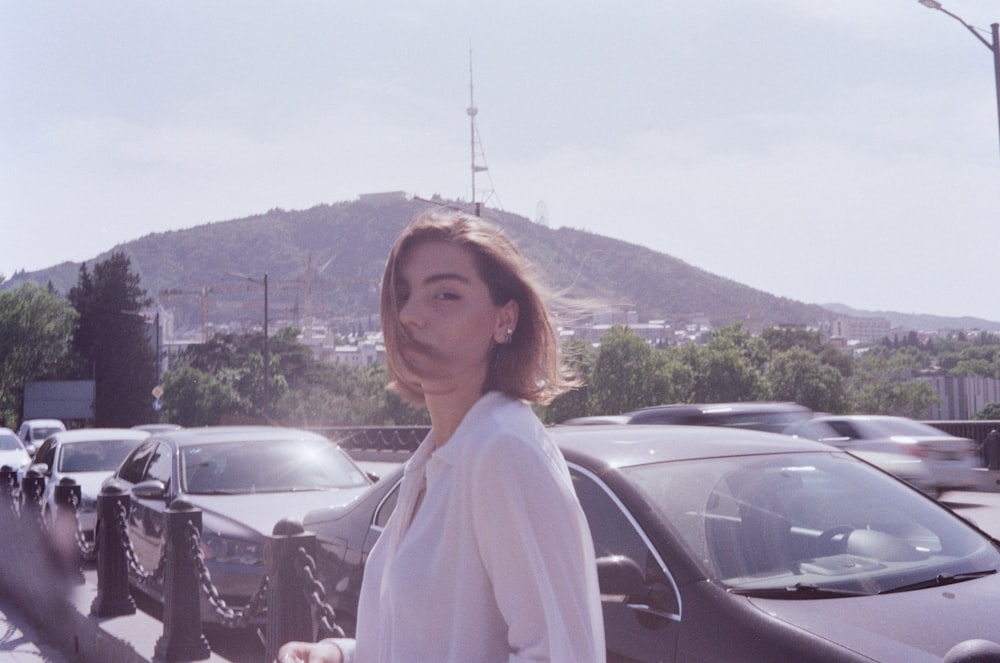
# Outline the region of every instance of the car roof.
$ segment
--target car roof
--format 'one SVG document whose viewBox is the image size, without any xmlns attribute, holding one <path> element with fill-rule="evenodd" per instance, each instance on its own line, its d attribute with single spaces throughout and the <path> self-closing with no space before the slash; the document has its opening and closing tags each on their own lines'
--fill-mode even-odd
<svg viewBox="0 0 1000 663">
<path fill-rule="evenodd" d="M 61 420 L 55 419 L 27 419 L 22 422 L 22 426 L 37 427 L 47 427 L 54 426 L 65 427 L 65 424 Z"/>
<path fill-rule="evenodd" d="M 809 408 L 793 402 L 769 401 L 750 402 L 671 404 L 647 407 L 627 412 L 626 416 L 632 416 L 643 413 L 662 412 L 676 412 L 680 414 L 722 415 L 730 413 L 759 412 L 810 412 Z"/>
<path fill-rule="evenodd" d="M 831 447 L 821 443 L 779 434 L 746 429 L 699 426 L 647 425 L 594 425 L 557 427 L 550 428 L 549 432 L 569 460 L 576 456 L 589 458 L 598 465 L 625 467 L 660 462 L 747 455 L 833 451 Z"/>
<path fill-rule="evenodd" d="M 116 439 L 123 440 L 143 440 L 149 436 L 148 432 L 135 430 L 127 428 L 86 428 L 53 433 L 49 438 L 56 438 L 58 443 L 69 443 L 73 442 Z"/>
<path fill-rule="evenodd" d="M 231 443 L 238 442 L 260 441 L 295 438 L 308 439 L 322 439 L 334 443 L 319 433 L 294 428 L 270 426 L 209 426 L 200 428 L 184 428 L 177 430 L 152 433 L 151 438 L 168 441 L 178 446 Z"/>
</svg>

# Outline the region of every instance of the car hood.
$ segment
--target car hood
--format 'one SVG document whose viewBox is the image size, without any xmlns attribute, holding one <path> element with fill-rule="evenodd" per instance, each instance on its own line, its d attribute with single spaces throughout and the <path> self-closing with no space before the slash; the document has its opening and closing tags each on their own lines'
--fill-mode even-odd
<svg viewBox="0 0 1000 663">
<path fill-rule="evenodd" d="M 355 488 L 301 491 L 290 493 L 264 493 L 237 495 L 188 495 L 183 498 L 203 511 L 205 526 L 209 525 L 211 519 L 220 519 L 238 526 L 247 527 L 264 536 L 271 536 L 276 522 L 288 518 L 300 521 L 307 512 L 324 507 L 348 503 L 367 491 L 371 486 L 362 486 Z M 218 527 L 222 523 L 212 523 L 211 527 Z"/>
<path fill-rule="evenodd" d="M 19 450 L 5 450 L 0 452 L 0 466 L 8 466 L 15 470 L 31 462 L 30 461 L 30 457 L 25 451 Z"/>
<path fill-rule="evenodd" d="M 878 661 L 897 660 L 939 662 L 950 649 L 961 642 L 972 639 L 983 639 L 1000 643 L 1000 621 L 996 619 L 997 598 L 1000 594 L 1000 573 L 990 576 L 941 587 L 876 596 L 807 600 L 783 600 L 748 598 L 751 603 L 770 616 Z"/>
</svg>

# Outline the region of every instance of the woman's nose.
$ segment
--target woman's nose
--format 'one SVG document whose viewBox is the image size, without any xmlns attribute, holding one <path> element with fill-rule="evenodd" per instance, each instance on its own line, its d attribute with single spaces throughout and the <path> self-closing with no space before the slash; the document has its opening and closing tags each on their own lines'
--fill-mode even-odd
<svg viewBox="0 0 1000 663">
<path fill-rule="evenodd" d="M 420 327 L 423 323 L 423 317 L 420 311 L 420 307 L 415 301 L 415 297 L 410 297 L 401 307 L 398 314 L 400 322 L 406 326 Z"/>
</svg>

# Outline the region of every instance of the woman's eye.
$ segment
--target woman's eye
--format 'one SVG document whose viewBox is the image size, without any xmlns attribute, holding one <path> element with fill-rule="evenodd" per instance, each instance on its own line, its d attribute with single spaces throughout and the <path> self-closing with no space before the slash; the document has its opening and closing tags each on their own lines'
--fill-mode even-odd
<svg viewBox="0 0 1000 663">
<path fill-rule="evenodd" d="M 435 296 L 436 299 L 447 301 L 456 301 L 460 299 L 459 295 L 455 293 L 447 292 L 443 292 L 436 295 Z"/>
</svg>

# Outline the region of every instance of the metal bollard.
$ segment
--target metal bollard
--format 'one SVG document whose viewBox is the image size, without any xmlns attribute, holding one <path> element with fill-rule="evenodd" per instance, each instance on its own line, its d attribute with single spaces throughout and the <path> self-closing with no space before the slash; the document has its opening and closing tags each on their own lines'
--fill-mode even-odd
<svg viewBox="0 0 1000 663">
<path fill-rule="evenodd" d="M 45 485 L 45 477 L 37 471 L 33 469 L 29 469 L 25 474 L 21 482 L 21 518 L 30 522 L 40 522 L 41 508 Z"/>
<path fill-rule="evenodd" d="M 264 539 L 264 555 L 265 569 L 268 577 L 267 596 L 267 616 L 265 661 L 269 662 L 276 659 L 278 650 L 283 643 L 293 640 L 315 642 L 317 631 L 312 616 L 312 609 L 303 591 L 303 583 L 296 567 L 299 548 L 304 548 L 307 554 L 315 556 L 316 538 L 314 534 L 305 532 L 302 524 L 294 520 L 284 519 L 274 525 L 273 535 Z"/>
<path fill-rule="evenodd" d="M 14 491 L 17 485 L 17 474 L 16 469 L 8 465 L 3 465 L 0 469 L 0 508 L 12 508 Z"/>
<path fill-rule="evenodd" d="M 53 488 L 53 496 L 56 507 L 52 523 L 52 539 L 55 544 L 59 562 L 63 565 L 72 580 L 81 585 L 85 580 L 80 563 L 82 556 L 78 537 L 79 527 L 76 506 L 80 504 L 82 497 L 81 488 L 72 477 L 64 477 Z"/>
<path fill-rule="evenodd" d="M 130 495 L 120 487 L 112 484 L 104 487 L 97 499 L 97 523 L 95 533 L 95 544 L 97 548 L 97 574 L 98 584 L 97 595 L 91 605 L 91 614 L 100 617 L 108 617 L 132 614 L 136 613 L 136 605 L 129 591 L 128 574 L 128 563 L 125 544 L 119 532 L 117 512 L 120 504 L 124 507 L 127 514 L 130 506 Z"/>
<path fill-rule="evenodd" d="M 160 661 L 190 661 L 208 659 L 211 653 L 208 642 L 203 634 L 200 607 L 200 590 L 198 572 L 187 537 L 188 528 L 193 525 L 200 533 L 202 526 L 202 512 L 187 501 L 178 499 L 173 501 L 165 513 L 166 517 L 165 530 L 166 561 L 163 600 L 163 633 L 155 645 L 154 656 Z"/>
</svg>

